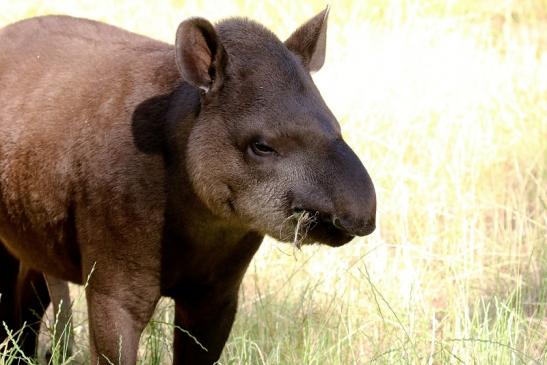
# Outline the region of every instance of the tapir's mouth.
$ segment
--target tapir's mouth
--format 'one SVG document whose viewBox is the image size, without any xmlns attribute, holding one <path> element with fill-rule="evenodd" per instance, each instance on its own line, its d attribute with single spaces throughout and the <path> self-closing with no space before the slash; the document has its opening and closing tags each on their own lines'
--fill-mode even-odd
<svg viewBox="0 0 547 365">
<path fill-rule="evenodd" d="M 320 243 L 335 247 L 341 246 L 352 240 L 355 236 L 342 229 L 338 228 L 332 222 L 331 216 L 317 211 L 297 208 L 293 210 L 294 212 L 293 216 L 297 217 L 295 231 L 295 237 L 300 237 L 303 244 Z"/>
</svg>

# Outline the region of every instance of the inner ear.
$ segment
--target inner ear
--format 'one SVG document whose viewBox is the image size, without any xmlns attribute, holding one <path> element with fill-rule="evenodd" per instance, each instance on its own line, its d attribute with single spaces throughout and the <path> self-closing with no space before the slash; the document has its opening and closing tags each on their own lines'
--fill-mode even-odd
<svg viewBox="0 0 547 365">
<path fill-rule="evenodd" d="M 292 34 L 285 42 L 286 47 L 298 56 L 307 70 L 311 72 L 318 71 L 323 65 L 325 60 L 326 46 L 327 21 L 329 12 L 328 7 L 309 20 L 292 33 Z"/>
<path fill-rule="evenodd" d="M 204 18 L 192 18 L 182 22 L 179 26 L 176 34 L 175 51 L 175 58 L 178 69 L 183 79 L 190 84 L 207 92 L 211 90 L 218 90 L 222 84 L 226 58 L 224 50 L 219 40 L 216 32 L 212 24 Z"/>
</svg>

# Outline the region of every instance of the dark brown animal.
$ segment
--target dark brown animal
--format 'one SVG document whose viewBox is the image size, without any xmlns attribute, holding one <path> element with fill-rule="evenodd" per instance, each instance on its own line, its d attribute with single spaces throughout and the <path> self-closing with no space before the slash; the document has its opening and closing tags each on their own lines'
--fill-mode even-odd
<svg viewBox="0 0 547 365">
<path fill-rule="evenodd" d="M 106 358 L 134 365 L 140 334 L 150 318 L 161 295 L 175 299 L 175 325 L 190 332 L 206 350 L 181 330 L 174 330 L 174 364 L 210 364 L 219 358 L 236 314 L 238 288 L 249 263 L 266 233 L 283 241 L 293 237 L 298 215 L 308 213 L 315 219 L 303 242 L 338 246 L 374 230 L 376 202 L 373 184 L 362 163 L 342 139 L 338 122 L 323 101 L 309 74 L 324 65 L 327 13 L 326 9 L 299 28 L 283 43 L 260 24 L 244 19 L 230 19 L 213 25 L 203 18 L 193 18 L 180 23 L 175 47 L 98 22 L 59 16 L 33 18 L 0 30 L 0 240 L 0 262 L 2 266 L 0 319 L 16 329 L 33 309 L 40 316 L 35 293 L 44 307 L 49 300 L 42 273 L 80 284 L 90 275 L 86 293 L 88 307 L 92 363 L 106 363 Z M 34 352 L 35 338 L 30 330 L 23 336 L 29 356 Z M 15 301 L 24 309 L 16 315 Z M 19 267 L 29 267 L 28 273 L 19 273 Z"/>
</svg>

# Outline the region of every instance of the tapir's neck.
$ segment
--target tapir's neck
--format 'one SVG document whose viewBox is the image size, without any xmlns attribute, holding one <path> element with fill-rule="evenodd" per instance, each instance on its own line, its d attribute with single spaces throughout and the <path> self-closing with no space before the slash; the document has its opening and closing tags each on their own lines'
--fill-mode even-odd
<svg viewBox="0 0 547 365">
<path fill-rule="evenodd" d="M 212 213 L 193 191 L 186 167 L 185 149 L 195 118 L 199 115 L 200 107 L 199 91 L 184 83 L 171 96 L 170 106 L 166 116 L 165 132 L 167 147 L 164 151 L 167 174 L 167 203 L 165 215 L 165 224 L 162 247 L 162 294 L 175 297 L 184 294 L 189 290 L 194 290 L 198 287 L 205 291 L 210 290 L 209 286 L 222 284 L 227 289 L 234 290 L 238 285 L 250 261 L 261 243 L 263 236 L 228 221 Z"/>
</svg>

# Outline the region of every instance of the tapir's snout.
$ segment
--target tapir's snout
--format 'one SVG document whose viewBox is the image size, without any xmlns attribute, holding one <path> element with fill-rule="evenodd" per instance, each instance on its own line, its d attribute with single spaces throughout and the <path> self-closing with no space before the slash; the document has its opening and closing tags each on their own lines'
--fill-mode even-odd
<svg viewBox="0 0 547 365">
<path fill-rule="evenodd" d="M 306 211 L 317 220 L 310 232 L 311 236 L 321 242 L 336 246 L 346 243 L 356 236 L 364 236 L 372 233 L 376 226 L 376 196 L 374 186 L 368 173 L 359 159 L 346 143 L 340 140 L 333 144 L 329 149 L 328 157 L 318 162 L 323 167 L 319 171 L 311 180 L 314 184 L 306 184 L 301 188 L 294 191 L 292 206 L 294 212 Z"/>
<path fill-rule="evenodd" d="M 334 155 L 336 175 L 336 185 L 332 187 L 334 204 L 333 225 L 339 229 L 345 231 L 349 234 L 355 236 L 364 236 L 373 232 L 376 226 L 376 196 L 373 183 L 368 173 L 359 159 L 351 149 L 344 142 L 338 149 L 338 153 Z"/>
<path fill-rule="evenodd" d="M 354 236 L 365 236 L 371 234 L 375 230 L 376 226 L 376 217 L 375 206 L 371 211 L 359 214 L 353 215 L 347 215 L 343 217 L 339 217 L 334 215 L 332 219 L 332 223 L 336 228 L 345 232 L 349 235 Z"/>
</svg>

